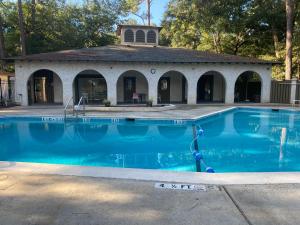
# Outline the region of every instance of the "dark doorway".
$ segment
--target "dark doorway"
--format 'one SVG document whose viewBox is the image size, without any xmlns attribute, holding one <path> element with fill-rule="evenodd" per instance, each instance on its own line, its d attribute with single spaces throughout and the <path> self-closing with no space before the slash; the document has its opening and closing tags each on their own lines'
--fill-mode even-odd
<svg viewBox="0 0 300 225">
<path fill-rule="evenodd" d="M 29 80 L 27 85 L 28 89 L 28 100 L 29 104 L 51 104 L 55 103 L 54 94 L 55 96 L 54 89 L 54 74 L 52 71 L 48 70 L 39 70 L 33 74 Z"/>
<path fill-rule="evenodd" d="M 38 103 L 42 104 L 49 103 L 54 103 L 53 88 L 53 79 L 52 75 L 46 74 L 45 75 L 37 76 L 34 77 L 34 103 Z"/>
<path fill-rule="evenodd" d="M 259 103 L 261 100 L 261 82 L 260 78 L 258 74 L 254 72 L 249 71 L 243 73 L 238 77 L 236 82 L 235 85 L 235 92 L 234 96 L 235 96 L 234 102 L 250 102 Z"/>
<path fill-rule="evenodd" d="M 213 101 L 213 96 L 214 80 L 214 76 L 210 75 L 202 75 L 198 82 L 197 89 L 197 101 L 200 102 L 208 102 Z"/>
<path fill-rule="evenodd" d="M 161 104 L 186 104 L 187 102 L 187 92 L 188 84 L 186 79 L 184 75 L 181 73 L 177 71 L 168 71 L 161 76 L 158 82 L 157 91 L 157 102 Z"/>
<path fill-rule="evenodd" d="M 92 74 L 87 71 L 86 72 L 82 72 L 78 75 L 76 77 L 74 82 L 75 90 L 75 103 L 76 101 L 76 104 L 83 95 L 86 99 L 86 103 L 89 104 L 102 104 L 105 99 L 107 99 L 107 85 L 104 77 L 100 74 Z"/>
<path fill-rule="evenodd" d="M 158 92 L 159 94 L 158 99 L 158 103 L 170 103 L 170 78 L 168 77 L 163 77 L 159 79 L 158 87 L 159 91 Z"/>
<path fill-rule="evenodd" d="M 136 78 L 134 77 L 124 77 L 124 101 L 125 103 L 129 103 L 133 102 L 133 94 L 136 93 Z"/>
<path fill-rule="evenodd" d="M 221 103 L 225 102 L 225 94 L 226 84 L 223 75 L 216 71 L 209 71 L 202 75 L 198 81 L 197 86 L 197 103 Z"/>
</svg>

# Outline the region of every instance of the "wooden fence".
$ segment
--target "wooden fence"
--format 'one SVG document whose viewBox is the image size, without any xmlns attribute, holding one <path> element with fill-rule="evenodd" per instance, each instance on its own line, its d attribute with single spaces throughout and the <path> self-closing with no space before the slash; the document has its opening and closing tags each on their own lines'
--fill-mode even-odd
<svg viewBox="0 0 300 225">
<path fill-rule="evenodd" d="M 300 100 L 300 89 L 299 84 L 300 86 L 300 82 L 298 79 L 296 87 L 296 94 L 295 98 L 296 100 Z"/>
<path fill-rule="evenodd" d="M 278 81 L 273 80 L 271 83 L 271 91 L 270 102 L 273 103 L 290 103 L 291 89 L 291 87 L 290 82 Z M 300 97 L 300 87 L 299 89 L 297 84 L 297 95 L 299 94 Z"/>
</svg>

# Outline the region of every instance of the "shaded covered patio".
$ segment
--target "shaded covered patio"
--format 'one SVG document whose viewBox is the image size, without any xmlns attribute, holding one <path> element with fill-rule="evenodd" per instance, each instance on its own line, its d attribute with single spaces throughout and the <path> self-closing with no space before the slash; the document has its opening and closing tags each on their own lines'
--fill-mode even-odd
<svg viewBox="0 0 300 225">
<path fill-rule="evenodd" d="M 148 86 L 148 82 L 145 76 L 141 73 L 137 71 L 133 70 L 130 70 L 125 72 L 118 78 L 117 85 L 117 104 L 125 105 L 128 104 L 144 104 L 148 101 L 149 95 Z"/>
</svg>

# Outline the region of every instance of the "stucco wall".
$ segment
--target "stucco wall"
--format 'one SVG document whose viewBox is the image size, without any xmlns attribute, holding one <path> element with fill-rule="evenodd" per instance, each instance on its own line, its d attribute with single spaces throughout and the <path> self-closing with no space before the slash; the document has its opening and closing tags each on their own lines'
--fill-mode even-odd
<svg viewBox="0 0 300 225">
<path fill-rule="evenodd" d="M 63 103 L 63 93 L 62 84 L 60 78 L 58 76 L 54 75 L 53 78 L 54 94 L 54 103 Z"/>
<path fill-rule="evenodd" d="M 84 70 L 96 70 L 106 78 L 108 93 L 108 99 L 115 105 L 117 101 L 117 81 L 120 75 L 129 70 L 135 70 L 143 74 L 148 79 L 149 96 L 156 105 L 157 99 L 157 86 L 159 78 L 168 71 L 177 71 L 183 74 L 187 78 L 188 92 L 188 104 L 196 104 L 197 82 L 201 75 L 212 70 L 217 71 L 223 75 L 226 82 L 225 103 L 234 103 L 234 87 L 237 77 L 242 73 L 246 71 L 252 71 L 256 72 L 260 75 L 262 82 L 261 102 L 269 102 L 270 98 L 271 72 L 271 65 L 245 64 L 162 64 L 110 63 L 82 62 L 33 62 L 17 61 L 15 66 L 16 82 L 16 94 L 22 94 L 22 105 L 27 105 L 28 103 L 26 83 L 32 73 L 40 69 L 48 69 L 53 71 L 61 78 L 63 85 L 63 103 L 66 104 L 69 99 L 73 94 L 73 81 L 76 75 Z M 177 90 L 179 91 L 181 96 L 181 88 Z"/>
</svg>

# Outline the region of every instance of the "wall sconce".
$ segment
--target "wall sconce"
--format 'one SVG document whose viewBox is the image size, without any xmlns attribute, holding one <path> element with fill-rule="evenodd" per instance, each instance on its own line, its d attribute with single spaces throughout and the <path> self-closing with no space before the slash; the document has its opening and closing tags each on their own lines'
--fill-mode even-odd
<svg viewBox="0 0 300 225">
<path fill-rule="evenodd" d="M 150 70 L 151 74 L 155 74 L 156 73 L 156 69 L 151 68 L 153 69 Z"/>
</svg>

